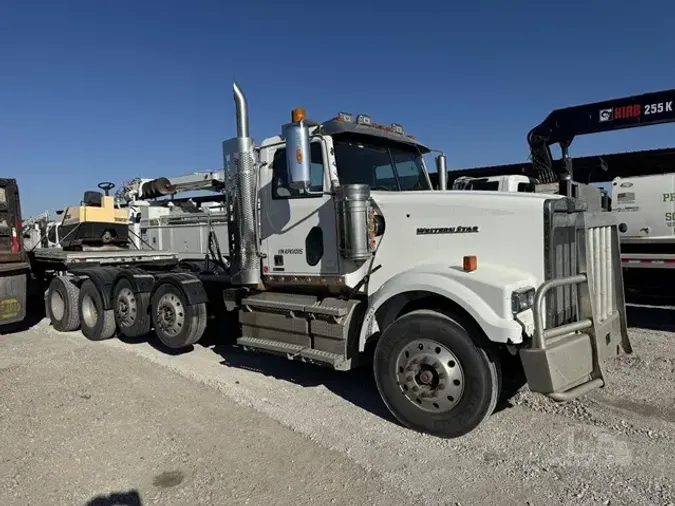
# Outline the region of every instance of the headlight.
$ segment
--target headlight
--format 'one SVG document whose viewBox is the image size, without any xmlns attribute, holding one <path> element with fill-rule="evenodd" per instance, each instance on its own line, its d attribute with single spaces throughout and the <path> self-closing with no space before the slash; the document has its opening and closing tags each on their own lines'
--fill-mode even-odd
<svg viewBox="0 0 675 506">
<path fill-rule="evenodd" d="M 535 290 L 536 289 L 528 287 L 529 288 L 522 288 L 517 290 L 512 293 L 512 310 L 514 314 L 519 313 L 528 309 L 532 308 L 534 304 Z"/>
</svg>

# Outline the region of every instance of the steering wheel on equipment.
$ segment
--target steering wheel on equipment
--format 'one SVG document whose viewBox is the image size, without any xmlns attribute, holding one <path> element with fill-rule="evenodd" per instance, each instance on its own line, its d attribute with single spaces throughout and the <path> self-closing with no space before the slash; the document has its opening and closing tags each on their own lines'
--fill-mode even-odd
<svg viewBox="0 0 675 506">
<path fill-rule="evenodd" d="M 101 182 L 97 184 L 98 188 L 104 191 L 105 192 L 105 196 L 109 196 L 109 192 L 116 186 L 113 182 Z"/>
</svg>

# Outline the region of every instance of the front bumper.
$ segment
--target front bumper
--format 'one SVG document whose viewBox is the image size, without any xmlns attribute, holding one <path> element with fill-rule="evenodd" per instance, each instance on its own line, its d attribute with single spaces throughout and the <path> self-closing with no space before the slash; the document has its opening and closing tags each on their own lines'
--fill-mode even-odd
<svg viewBox="0 0 675 506">
<path fill-rule="evenodd" d="M 559 402 L 571 400 L 605 384 L 603 364 L 609 357 L 618 355 L 622 348 L 625 353 L 632 353 L 627 331 L 623 286 L 620 277 L 615 284 L 610 307 L 609 299 L 593 290 L 586 273 L 548 281 L 541 285 L 536 293 L 534 307 L 535 330 L 529 348 L 520 349 L 521 362 L 531 391 L 544 394 Z M 578 290 L 579 318 L 573 322 L 545 329 L 546 295 L 550 290 L 564 286 L 576 286 Z M 599 313 L 601 317 L 595 317 L 594 301 L 608 302 Z M 618 276 L 622 276 L 619 268 Z M 618 273 L 608 273 L 614 276 Z"/>
</svg>

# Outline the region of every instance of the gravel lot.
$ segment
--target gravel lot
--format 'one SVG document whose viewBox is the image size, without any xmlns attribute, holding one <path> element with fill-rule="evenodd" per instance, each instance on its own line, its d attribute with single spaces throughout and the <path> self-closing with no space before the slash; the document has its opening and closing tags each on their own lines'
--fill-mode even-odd
<svg viewBox="0 0 675 506">
<path fill-rule="evenodd" d="M 376 393 L 369 371 L 341 373 L 267 356 L 245 353 L 231 346 L 208 341 L 179 356 L 158 350 L 154 342 L 88 342 L 80 333 L 58 334 L 43 321 L 27 331 L 0 337 L 0 482 L 0 504 L 81 504 L 117 492 L 127 495 L 125 504 L 386 504 L 675 505 L 675 332 L 630 328 L 635 354 L 621 358 L 609 368 L 609 386 L 574 402 L 559 406 L 539 395 L 521 391 L 478 431 L 458 440 L 443 440 L 409 431 L 392 422 Z M 659 310 L 632 311 L 631 324 L 660 328 L 675 316 Z M 89 504 L 117 504 L 98 500 Z"/>
</svg>

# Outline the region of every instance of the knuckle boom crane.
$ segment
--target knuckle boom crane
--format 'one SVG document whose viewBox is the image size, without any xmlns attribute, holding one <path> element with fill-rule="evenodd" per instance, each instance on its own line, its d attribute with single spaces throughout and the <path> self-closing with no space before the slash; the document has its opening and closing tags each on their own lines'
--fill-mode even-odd
<svg viewBox="0 0 675 506">
<path fill-rule="evenodd" d="M 568 150 L 575 136 L 666 123 L 675 121 L 675 89 L 671 89 L 564 108 L 552 111 L 545 120 L 530 131 L 527 137 L 531 152 L 533 177 L 541 183 L 567 182 L 573 180 L 573 169 Z M 550 145 L 559 144 L 562 152 L 562 164 L 555 167 Z"/>
</svg>

